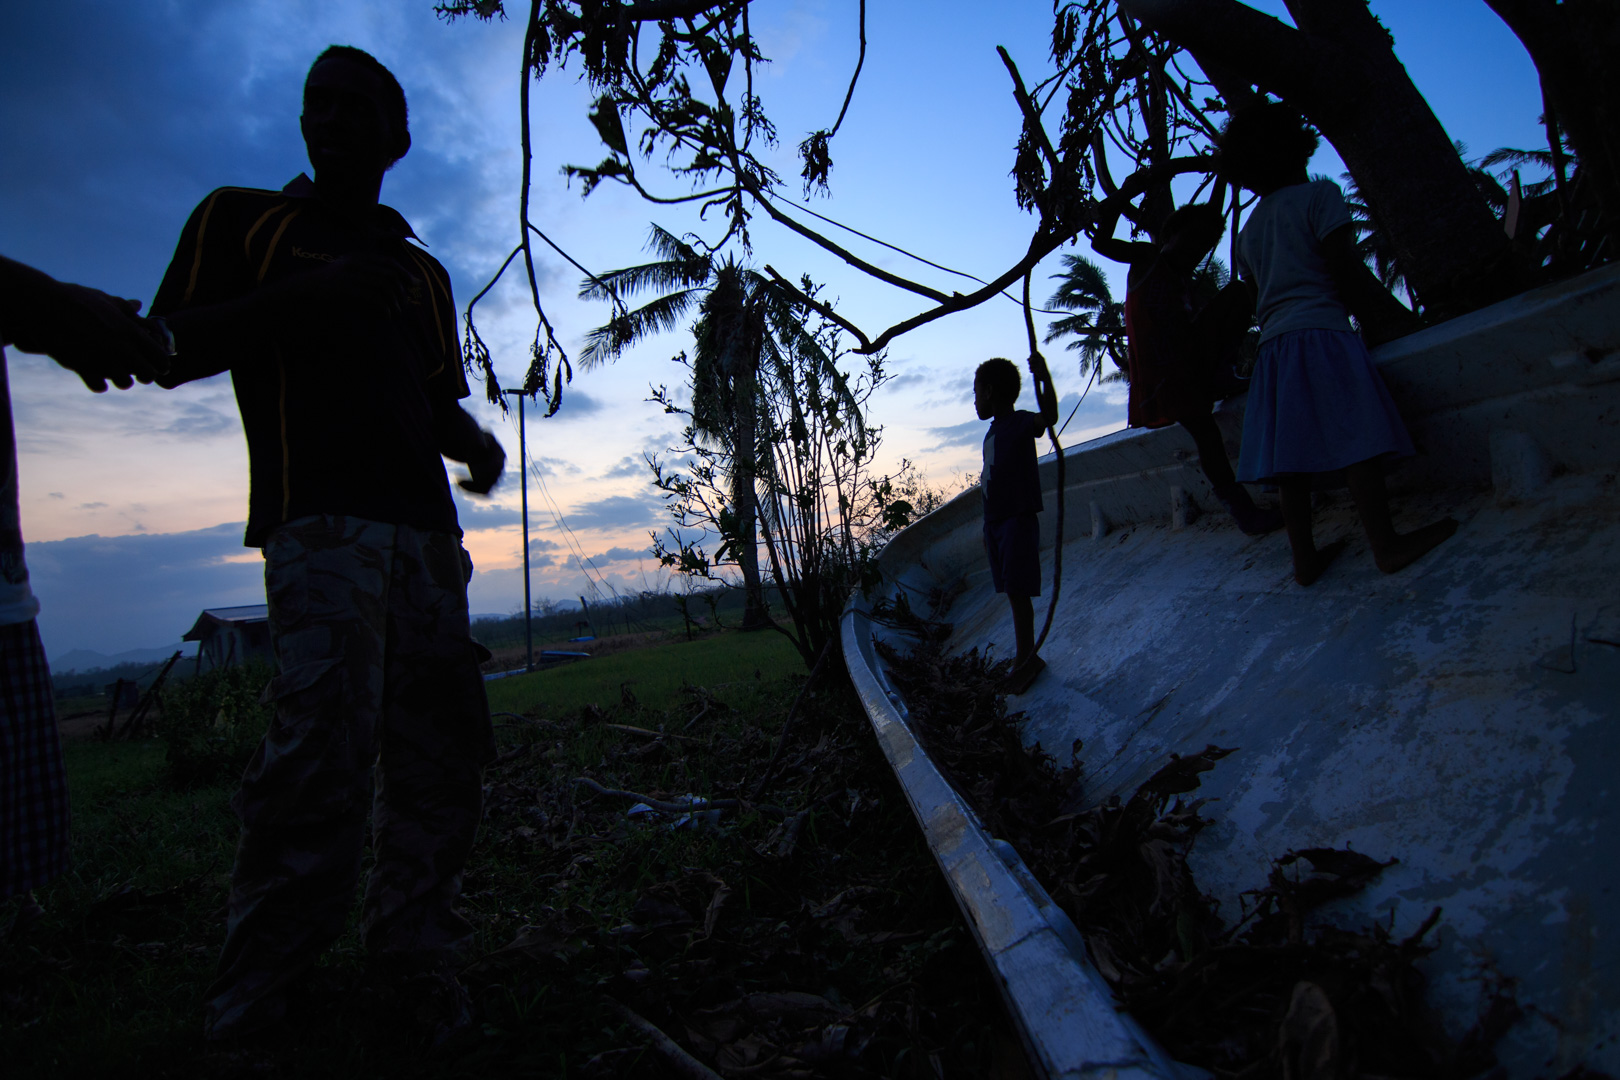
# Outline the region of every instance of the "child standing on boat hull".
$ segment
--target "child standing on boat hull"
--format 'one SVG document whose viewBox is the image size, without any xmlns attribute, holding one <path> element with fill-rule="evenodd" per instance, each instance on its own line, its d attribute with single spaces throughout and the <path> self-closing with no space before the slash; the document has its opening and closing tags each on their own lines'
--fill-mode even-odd
<svg viewBox="0 0 1620 1080">
<path fill-rule="evenodd" d="M 1041 594 L 1038 513 L 1043 509 L 1035 442 L 1041 432 L 1056 423 L 1058 412 L 1056 394 L 1049 380 L 1037 379 L 1035 390 L 1040 413 L 1015 409 L 1022 379 L 1016 366 L 1002 357 L 983 362 L 974 373 L 974 403 L 979 419 L 992 421 L 984 439 L 981 484 L 984 520 L 984 540 L 996 592 L 1006 594 L 1012 611 L 1016 646 L 1014 666 L 1007 683 L 1014 693 L 1026 689 L 1045 665 L 1034 649 L 1033 598 Z"/>
<path fill-rule="evenodd" d="M 1406 535 L 1394 531 L 1382 476 L 1387 463 L 1415 453 L 1402 420 L 1360 337 L 1350 329 L 1348 314 L 1353 312 L 1368 340 L 1375 344 L 1417 329 L 1417 319 L 1382 287 L 1356 252 L 1354 229 L 1340 189 L 1331 180 L 1310 181 L 1305 168 L 1319 142 L 1316 134 L 1294 110 L 1280 103 L 1263 103 L 1231 118 L 1221 139 L 1221 168 L 1227 179 L 1263 196 L 1238 236 L 1235 269 L 1254 294 L 1261 331 L 1260 351 L 1250 386 L 1238 476 L 1240 482 L 1277 482 L 1298 584 L 1306 587 L 1317 579 L 1344 543 L 1317 549 L 1313 538 L 1311 489 L 1340 471 L 1356 504 L 1378 567 L 1387 574 L 1401 570 L 1453 534 L 1458 524 L 1448 517 Z"/>
</svg>

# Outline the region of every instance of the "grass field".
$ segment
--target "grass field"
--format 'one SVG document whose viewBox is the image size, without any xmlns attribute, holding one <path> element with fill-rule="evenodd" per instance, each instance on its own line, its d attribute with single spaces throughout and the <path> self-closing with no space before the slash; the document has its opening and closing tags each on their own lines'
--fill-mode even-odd
<svg viewBox="0 0 1620 1080">
<path fill-rule="evenodd" d="M 772 630 L 746 633 L 735 632 L 654 646 L 583 661 L 525 675 L 510 676 L 487 683 L 491 711 L 556 716 L 591 704 L 601 707 L 625 702 L 627 693 L 649 709 L 670 709 L 681 701 L 684 686 L 702 686 L 714 692 L 744 681 L 774 681 L 806 672 L 798 651 L 786 637 Z M 588 651 L 589 642 L 574 647 Z"/>
<path fill-rule="evenodd" d="M 776 633 L 726 633 L 488 683 L 493 709 L 529 715 L 499 727 L 501 756 L 485 773 L 484 821 L 466 870 L 460 908 L 477 930 L 472 962 L 459 973 L 475 1004 L 475 1027 L 435 1049 L 422 1013 L 378 992 L 353 925 L 316 965 L 284 1035 L 245 1058 L 220 1055 L 200 1041 L 201 1003 L 224 935 L 224 905 L 238 826 L 227 805 L 236 783 L 219 775 L 201 786 L 179 788 L 162 742 L 69 742 L 65 751 L 74 808 L 73 870 L 38 893 L 47 913 L 29 928 L 0 937 L 0 1037 L 6 1077 L 377 1077 L 506 1076 L 661 1079 L 675 1074 L 617 1009 L 628 1007 L 725 1075 L 767 1078 L 1024 1077 L 1023 1061 L 986 972 L 856 702 L 836 678 L 814 689 L 757 804 L 749 802 L 696 829 L 628 813 L 630 799 L 591 793 L 578 779 L 658 798 L 746 796 L 763 776 L 806 673 L 794 650 Z"/>
</svg>

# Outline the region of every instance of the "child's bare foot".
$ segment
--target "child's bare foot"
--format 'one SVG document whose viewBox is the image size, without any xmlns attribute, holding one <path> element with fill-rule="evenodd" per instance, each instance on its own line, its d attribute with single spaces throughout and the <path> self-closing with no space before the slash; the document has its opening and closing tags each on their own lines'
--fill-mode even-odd
<svg viewBox="0 0 1620 1080">
<path fill-rule="evenodd" d="M 1320 577 L 1327 567 L 1347 547 L 1347 540 L 1338 540 L 1317 548 L 1312 556 L 1302 560 L 1298 552 L 1294 553 L 1294 576 L 1297 583 L 1302 587 L 1310 585 Z"/>
<path fill-rule="evenodd" d="M 1460 525 L 1454 518 L 1447 517 L 1407 534 L 1397 536 L 1394 542 L 1381 552 L 1375 552 L 1375 560 L 1379 569 L 1386 574 L 1392 574 L 1408 566 L 1453 535 Z"/>
</svg>

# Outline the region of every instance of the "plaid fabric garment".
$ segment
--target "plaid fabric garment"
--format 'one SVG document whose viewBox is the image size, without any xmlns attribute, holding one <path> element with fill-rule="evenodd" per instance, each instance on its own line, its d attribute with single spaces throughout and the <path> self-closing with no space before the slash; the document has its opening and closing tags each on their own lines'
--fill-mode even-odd
<svg viewBox="0 0 1620 1080">
<path fill-rule="evenodd" d="M 69 800 L 56 724 L 53 694 L 48 667 L 35 622 L 0 625 L 0 899 L 34 889 L 65 872 L 68 864 Z"/>
</svg>

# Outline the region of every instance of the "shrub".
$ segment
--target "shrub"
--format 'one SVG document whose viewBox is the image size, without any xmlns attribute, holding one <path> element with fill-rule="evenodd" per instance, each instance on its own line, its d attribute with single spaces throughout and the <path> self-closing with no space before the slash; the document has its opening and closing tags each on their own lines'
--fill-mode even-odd
<svg viewBox="0 0 1620 1080">
<path fill-rule="evenodd" d="M 231 782 L 239 778 L 267 729 L 275 709 L 259 700 L 274 670 L 268 662 L 258 661 L 241 666 L 221 668 L 168 687 L 163 691 L 161 717 L 156 730 L 166 749 L 166 781 L 177 788 L 191 788 Z"/>
</svg>

